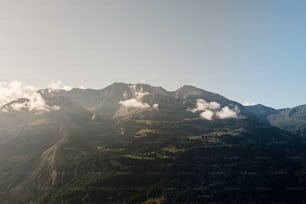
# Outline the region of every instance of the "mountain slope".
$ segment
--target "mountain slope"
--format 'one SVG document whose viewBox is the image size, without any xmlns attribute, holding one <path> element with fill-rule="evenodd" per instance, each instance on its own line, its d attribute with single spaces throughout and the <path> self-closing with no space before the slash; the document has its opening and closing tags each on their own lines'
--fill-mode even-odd
<svg viewBox="0 0 306 204">
<path fill-rule="evenodd" d="M 216 202 L 249 203 L 255 202 L 264 203 L 280 202 L 295 203 L 305 201 L 303 189 L 306 184 L 303 164 L 306 154 L 305 142 L 303 138 L 272 126 L 260 120 L 238 103 L 222 96 L 189 86 L 185 86 L 174 92 L 169 92 L 161 88 L 143 84 L 130 84 L 116 83 L 100 90 L 73 89 L 69 91 L 40 90 L 46 106 L 58 108 L 38 113 L 25 110 L 0 112 L 0 173 L 0 200 L 6 203 L 44 203 L 48 204 L 67 203 L 204 203 Z M 28 100 L 19 99 L 8 104 L 23 103 Z"/>
<path fill-rule="evenodd" d="M 250 106 L 245 106 L 246 109 L 257 117 L 257 118 L 266 122 L 268 122 L 268 116 L 279 113 L 280 111 L 270 107 L 265 106 L 261 104 L 256 104 L 258 105 Z"/>
<path fill-rule="evenodd" d="M 28 168 L 27 172 L 31 172 L 31 177 L 27 174 L 16 171 L 17 176 L 8 178 L 21 178 L 14 187 L 13 196 L 21 202 L 56 203 L 62 202 L 69 203 L 139 203 L 148 201 L 152 199 L 164 199 L 165 203 L 208 202 L 216 201 L 223 202 L 229 199 L 235 202 L 241 201 L 250 202 L 255 200 L 262 201 L 275 201 L 280 200 L 288 202 L 287 197 L 296 201 L 300 201 L 304 198 L 300 192 L 286 193 L 286 189 L 292 186 L 302 188 L 305 178 L 303 174 L 298 174 L 301 183 L 296 182 L 296 173 L 303 168 L 299 160 L 285 158 L 298 158 L 304 155 L 301 139 L 268 125 L 251 120 L 232 119 L 217 121 L 205 121 L 198 119 L 187 121 L 171 121 L 122 120 L 114 120 L 114 123 L 98 123 L 76 128 L 66 127 L 60 131 L 58 139 L 46 149 L 40 151 L 40 157 L 33 156 L 36 160 L 29 169 L 28 162 L 19 164 L 21 169 Z M 272 188 L 268 195 L 265 191 L 259 191 L 254 187 L 261 187 Z M 31 186 L 31 192 L 24 191 L 24 186 Z M 234 188 L 235 196 L 231 194 L 227 188 Z M 279 174 L 277 169 L 286 172 L 286 176 Z M 16 148 L 16 144 L 12 144 L 11 148 Z M 26 144 L 21 143 L 24 149 Z M 203 198 L 202 195 L 211 195 Z M 28 147 L 27 151 L 32 152 Z M 4 181 L 8 179 L 3 177 Z"/>
<path fill-rule="evenodd" d="M 81 89 L 74 89 L 67 91 L 62 90 L 54 92 L 50 92 L 47 90 L 40 90 L 44 98 L 59 96 L 64 96 L 73 102 L 92 112 L 105 118 L 122 116 L 126 115 L 145 114 L 145 117 L 167 117 L 163 113 L 167 111 L 172 112 L 173 116 L 172 119 L 177 118 L 182 119 L 185 117 L 189 117 L 193 116 L 187 110 L 195 107 L 198 99 L 203 99 L 209 102 L 216 102 L 220 104 L 221 108 L 227 106 L 234 110 L 237 107 L 242 115 L 247 113 L 242 105 L 217 94 L 209 92 L 190 86 L 184 86 L 173 92 L 170 92 L 160 87 L 156 87 L 145 84 L 133 84 L 115 83 L 101 90 Z M 172 114 L 167 114 L 169 118 Z M 158 109 L 164 111 L 157 111 Z"/>
<path fill-rule="evenodd" d="M 285 109 L 281 110 L 278 114 L 273 114 L 268 116 L 268 118 L 269 122 L 273 125 L 292 132 L 295 133 L 299 134 L 302 136 L 306 136 L 306 105 L 301 105 L 303 106 L 299 106 L 289 109 Z"/>
<path fill-rule="evenodd" d="M 261 105 L 257 105 L 255 106 L 249 106 L 245 107 L 248 111 L 255 115 L 257 118 L 261 120 L 269 123 L 274 126 L 278 127 L 282 129 L 287 130 L 295 134 L 298 134 L 302 136 L 306 136 L 305 127 L 306 129 L 306 105 L 303 105 L 292 108 L 282 109 L 277 110 L 272 108 Z"/>
</svg>

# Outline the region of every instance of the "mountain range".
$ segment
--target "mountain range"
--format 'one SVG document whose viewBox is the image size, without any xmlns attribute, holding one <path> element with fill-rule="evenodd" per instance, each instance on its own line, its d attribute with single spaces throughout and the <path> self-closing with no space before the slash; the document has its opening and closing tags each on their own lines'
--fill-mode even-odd
<svg viewBox="0 0 306 204">
<path fill-rule="evenodd" d="M 267 122 L 272 125 L 291 132 L 295 134 L 298 134 L 305 137 L 306 135 L 305 129 L 306 125 L 306 105 L 301 105 L 293 108 L 279 109 L 275 109 L 259 104 L 257 105 L 251 106 L 247 106 L 246 109 L 250 112 L 254 114 L 257 118 L 263 121 Z"/>
<path fill-rule="evenodd" d="M 306 104 L 290 109 L 275 109 L 261 105 L 246 106 L 217 94 L 191 86 L 184 86 L 173 92 L 146 84 L 133 84 L 115 83 L 100 90 L 75 88 L 68 90 L 41 89 L 27 97 L 16 98 L 2 105 L 0 113 L 0 200 L 4 203 L 163 203 L 200 203 L 223 202 L 237 203 L 248 202 L 268 203 L 277 202 L 294 203 L 306 201 L 304 194 L 306 179 L 305 175 L 306 149 L 305 137 L 306 117 Z"/>
</svg>

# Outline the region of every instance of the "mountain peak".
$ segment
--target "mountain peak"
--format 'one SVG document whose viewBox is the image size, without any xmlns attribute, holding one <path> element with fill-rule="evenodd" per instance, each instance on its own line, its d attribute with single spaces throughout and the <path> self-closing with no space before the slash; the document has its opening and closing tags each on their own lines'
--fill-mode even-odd
<svg viewBox="0 0 306 204">
<path fill-rule="evenodd" d="M 187 98 L 189 96 L 196 95 L 200 95 L 206 92 L 206 91 L 203 90 L 199 88 L 189 85 L 185 85 L 181 87 L 176 91 L 175 92 L 176 96 L 179 98 Z"/>
<path fill-rule="evenodd" d="M 248 106 L 252 108 L 252 107 L 257 108 L 266 109 L 273 110 L 277 110 L 271 107 L 267 106 L 266 106 L 262 104 L 257 104 L 256 105 Z"/>
</svg>

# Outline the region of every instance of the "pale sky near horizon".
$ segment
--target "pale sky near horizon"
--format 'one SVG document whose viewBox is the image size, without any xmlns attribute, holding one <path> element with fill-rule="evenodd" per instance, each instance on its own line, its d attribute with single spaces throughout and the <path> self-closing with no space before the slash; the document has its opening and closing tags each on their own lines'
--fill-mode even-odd
<svg viewBox="0 0 306 204">
<path fill-rule="evenodd" d="M 134 0 L 0 0 L 0 81 L 9 81 L 18 80 L 40 87 L 46 87 L 50 82 L 58 80 L 75 87 L 102 88 L 114 82 L 136 83 L 144 80 L 150 84 L 163 87 L 169 90 L 174 90 L 185 84 L 193 85 L 209 91 L 216 92 L 239 102 L 256 102 L 277 108 L 292 107 L 306 103 L 306 1 L 300 0 Z"/>
</svg>

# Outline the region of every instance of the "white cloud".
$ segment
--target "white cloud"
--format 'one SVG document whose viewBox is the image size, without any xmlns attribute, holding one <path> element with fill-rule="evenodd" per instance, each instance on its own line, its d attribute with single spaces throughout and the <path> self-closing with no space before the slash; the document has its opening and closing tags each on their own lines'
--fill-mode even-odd
<svg viewBox="0 0 306 204">
<path fill-rule="evenodd" d="M 126 107 L 137 108 L 150 108 L 150 105 L 146 103 L 144 103 L 134 98 L 130 99 L 123 101 L 121 101 L 118 103 Z"/>
<path fill-rule="evenodd" d="M 205 110 L 205 111 L 200 113 L 200 117 L 203 119 L 210 120 L 212 120 L 214 115 L 214 112 L 210 110 Z"/>
<path fill-rule="evenodd" d="M 221 109 L 221 105 L 218 103 L 213 101 L 211 102 L 206 102 L 206 101 L 202 99 L 198 99 L 196 103 L 196 108 L 192 109 L 190 108 L 186 110 L 191 112 L 194 113 L 200 112 L 200 117 L 203 119 L 208 120 L 212 120 L 214 117 L 218 119 L 236 118 L 238 117 L 237 113 L 239 113 L 239 109 L 237 107 L 233 110 L 226 106 Z"/>
<path fill-rule="evenodd" d="M 216 115 L 219 119 L 235 118 L 237 118 L 238 117 L 236 112 L 232 110 L 227 106 L 226 106 L 222 108 L 222 110 L 217 112 Z"/>
<path fill-rule="evenodd" d="M 220 104 L 216 102 L 212 101 L 214 102 L 206 102 L 206 101 L 202 99 L 198 99 L 196 104 L 196 108 L 195 108 L 190 111 L 194 113 L 204 111 L 210 109 L 208 110 L 213 110 L 220 109 Z"/>
<path fill-rule="evenodd" d="M 59 107 L 53 106 L 55 107 L 49 107 L 45 102 L 42 96 L 37 92 L 38 90 L 39 89 L 33 86 L 24 85 L 24 83 L 19 81 L 14 81 L 12 82 L 0 82 L 0 107 L 2 107 L 7 104 L 13 101 L 15 101 L 22 98 L 27 99 L 22 102 L 19 102 L 13 103 L 9 106 L 7 106 L 1 111 L 7 111 L 11 109 L 11 110 L 20 111 L 24 109 L 35 112 L 35 113 L 39 113 L 51 110 L 58 110 Z"/>
<path fill-rule="evenodd" d="M 55 81 L 48 85 L 48 89 L 52 91 L 57 91 L 62 90 L 69 91 L 73 88 L 67 85 L 63 84 L 63 82 L 59 81 Z"/>
<path fill-rule="evenodd" d="M 244 106 L 251 106 L 259 104 L 256 102 L 249 102 L 247 101 L 241 104 Z"/>
<path fill-rule="evenodd" d="M 153 106 L 152 106 L 154 110 L 159 110 L 159 104 L 153 104 Z"/>
<path fill-rule="evenodd" d="M 119 102 L 120 105 L 130 108 L 142 108 L 140 109 L 150 108 L 152 107 L 153 109 L 158 110 L 158 104 L 155 104 L 152 106 L 147 103 L 142 102 L 142 99 L 147 95 L 149 95 L 149 93 L 143 91 L 142 86 L 140 90 L 141 91 L 137 91 L 135 85 L 131 85 L 130 88 L 131 92 L 134 94 L 134 98 L 129 99 L 122 101 Z M 123 97 L 126 98 L 128 94 L 124 92 Z"/>
</svg>

